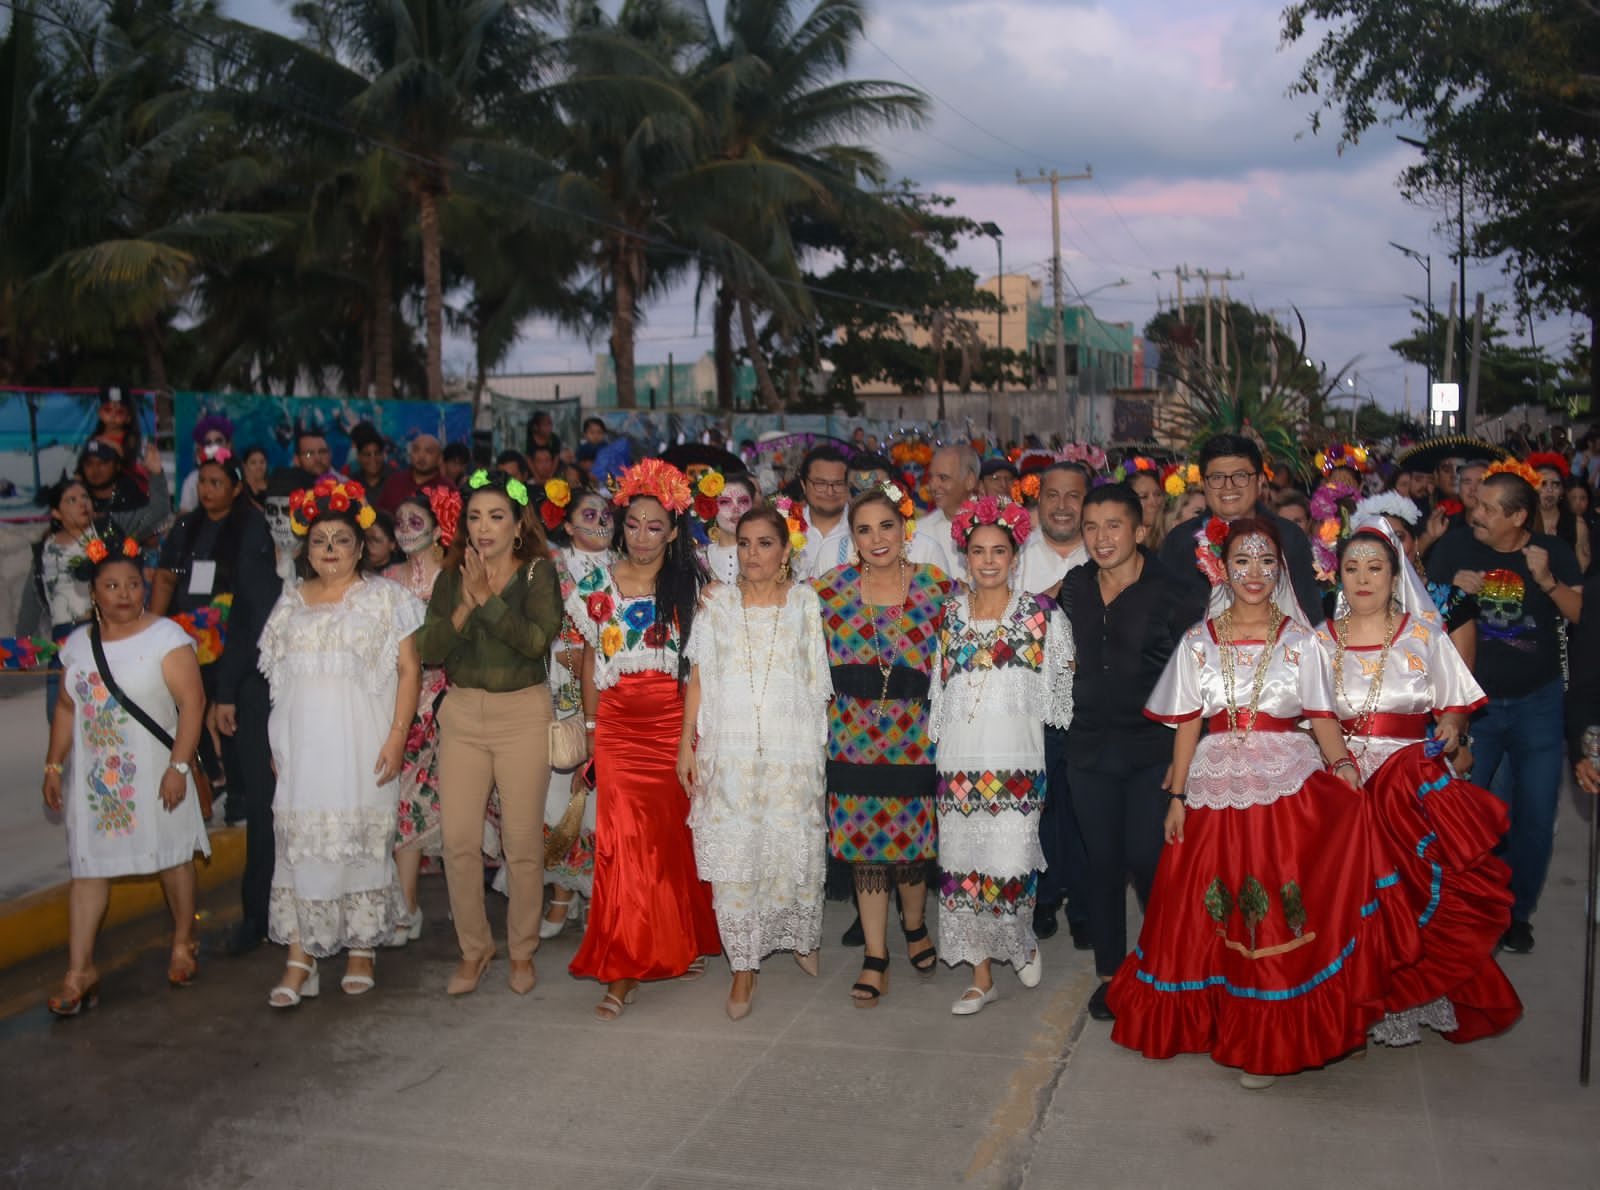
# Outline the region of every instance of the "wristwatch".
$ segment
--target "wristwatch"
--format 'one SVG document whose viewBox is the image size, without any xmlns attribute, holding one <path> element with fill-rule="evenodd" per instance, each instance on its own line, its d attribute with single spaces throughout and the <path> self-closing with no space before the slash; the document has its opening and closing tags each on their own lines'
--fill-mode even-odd
<svg viewBox="0 0 1600 1190">
<path fill-rule="evenodd" d="M 181 775 L 186 777 L 190 775 L 191 769 L 191 765 L 186 762 L 172 762 L 168 767 Z"/>
</svg>

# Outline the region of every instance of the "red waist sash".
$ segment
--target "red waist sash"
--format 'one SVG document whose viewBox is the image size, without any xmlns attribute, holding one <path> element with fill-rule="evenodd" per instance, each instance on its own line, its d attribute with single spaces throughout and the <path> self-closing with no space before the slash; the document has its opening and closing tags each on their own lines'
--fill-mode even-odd
<svg viewBox="0 0 1600 1190">
<path fill-rule="evenodd" d="M 1270 732 L 1290 732 L 1296 730 L 1297 720 L 1250 712 L 1242 709 L 1236 715 L 1237 728 L 1241 731 Z M 1229 729 L 1227 712 L 1223 712 L 1212 716 L 1207 722 L 1207 730 L 1212 733 L 1226 733 Z"/>
<path fill-rule="evenodd" d="M 1426 738 L 1428 729 L 1433 720 L 1431 714 L 1374 713 L 1359 733 L 1364 736 L 1398 738 L 1420 740 Z M 1355 719 L 1341 720 L 1341 728 L 1347 733 L 1355 733 L 1359 721 Z"/>
</svg>

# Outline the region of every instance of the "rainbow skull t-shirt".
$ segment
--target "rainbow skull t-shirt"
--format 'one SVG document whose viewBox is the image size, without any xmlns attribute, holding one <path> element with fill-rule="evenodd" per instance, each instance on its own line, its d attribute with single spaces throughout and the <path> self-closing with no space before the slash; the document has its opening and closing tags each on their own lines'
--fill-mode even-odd
<svg viewBox="0 0 1600 1190">
<path fill-rule="evenodd" d="M 1496 641 L 1517 649 L 1532 652 L 1538 648 L 1535 637 L 1538 627 L 1536 619 L 1525 611 L 1525 579 L 1515 571 L 1501 568 L 1486 571 L 1478 598 L 1480 615 L 1479 628 L 1485 639 Z"/>
</svg>

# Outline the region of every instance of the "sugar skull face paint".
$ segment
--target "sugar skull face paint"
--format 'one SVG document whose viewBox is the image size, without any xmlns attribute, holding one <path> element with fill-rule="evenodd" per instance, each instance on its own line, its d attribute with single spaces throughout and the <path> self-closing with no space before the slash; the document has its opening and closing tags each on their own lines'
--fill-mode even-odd
<svg viewBox="0 0 1600 1190">
<path fill-rule="evenodd" d="M 1277 582 L 1279 563 L 1276 548 L 1268 538 L 1260 534 L 1250 534 L 1235 542 L 1227 558 L 1230 583 L 1237 589 L 1242 585 L 1258 582 L 1265 584 L 1268 589 Z"/>
<path fill-rule="evenodd" d="M 717 509 L 716 518 L 717 526 L 725 536 L 724 541 L 732 541 L 735 536 L 739 519 L 753 506 L 753 497 L 743 483 L 728 483 L 716 498 Z"/>
<path fill-rule="evenodd" d="M 432 516 L 414 504 L 406 503 L 401 506 L 395 515 L 396 540 L 402 552 L 409 558 L 431 547 L 437 539 L 437 526 Z"/>
</svg>

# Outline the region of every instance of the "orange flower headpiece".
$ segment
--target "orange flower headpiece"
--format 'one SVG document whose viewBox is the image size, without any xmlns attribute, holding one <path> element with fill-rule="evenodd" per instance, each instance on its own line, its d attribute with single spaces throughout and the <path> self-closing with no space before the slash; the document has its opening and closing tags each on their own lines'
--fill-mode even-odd
<svg viewBox="0 0 1600 1190">
<path fill-rule="evenodd" d="M 142 552 L 139 543 L 134 537 L 125 537 L 118 543 L 110 543 L 102 536 L 96 536 L 85 545 L 85 555 L 91 565 L 98 565 L 112 556 L 114 544 L 118 556 L 136 560 Z"/>
<path fill-rule="evenodd" d="M 1491 463 L 1486 470 L 1485 478 L 1499 474 L 1510 474 L 1521 478 L 1537 491 L 1540 483 L 1540 478 L 1536 469 L 1527 463 L 1512 459 L 1508 459 Z"/>
<path fill-rule="evenodd" d="M 366 501 L 365 489 L 359 481 L 322 478 L 311 489 L 299 489 L 290 494 L 289 503 L 292 530 L 299 536 L 305 536 L 316 519 L 331 513 L 352 513 L 358 526 L 364 530 L 370 527 L 376 519 L 376 512 Z"/>
<path fill-rule="evenodd" d="M 660 459 L 650 458 L 628 468 L 614 484 L 612 502 L 624 508 L 636 498 L 647 497 L 655 499 L 670 512 L 681 516 L 693 505 L 689 479 L 682 471 Z"/>
</svg>

